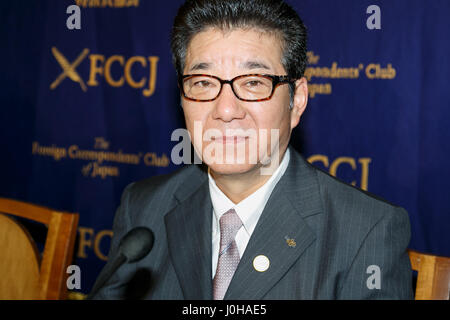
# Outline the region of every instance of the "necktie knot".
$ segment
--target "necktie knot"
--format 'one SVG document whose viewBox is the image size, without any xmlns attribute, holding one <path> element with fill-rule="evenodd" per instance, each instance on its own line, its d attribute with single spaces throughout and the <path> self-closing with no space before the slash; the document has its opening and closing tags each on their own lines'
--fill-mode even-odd
<svg viewBox="0 0 450 320">
<path fill-rule="evenodd" d="M 241 220 L 234 209 L 231 209 L 224 214 L 220 219 L 220 235 L 221 251 L 233 241 L 236 235 L 236 234 L 243 224 Z"/>
</svg>

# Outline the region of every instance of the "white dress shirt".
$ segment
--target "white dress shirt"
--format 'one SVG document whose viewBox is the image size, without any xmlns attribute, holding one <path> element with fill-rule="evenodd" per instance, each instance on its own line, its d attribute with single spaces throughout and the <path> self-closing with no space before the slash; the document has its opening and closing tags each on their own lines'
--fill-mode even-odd
<svg viewBox="0 0 450 320">
<path fill-rule="evenodd" d="M 252 194 L 237 204 L 235 204 L 218 188 L 212 176 L 208 173 L 210 194 L 213 207 L 212 232 L 212 277 L 214 278 L 217 266 L 220 246 L 220 226 L 219 221 L 221 216 L 229 210 L 234 208 L 237 214 L 242 221 L 243 225 L 238 231 L 235 238 L 240 257 L 241 258 L 258 221 L 271 194 L 276 185 L 287 169 L 290 158 L 289 149 L 287 149 L 283 158 L 279 166 L 267 182 Z"/>
</svg>

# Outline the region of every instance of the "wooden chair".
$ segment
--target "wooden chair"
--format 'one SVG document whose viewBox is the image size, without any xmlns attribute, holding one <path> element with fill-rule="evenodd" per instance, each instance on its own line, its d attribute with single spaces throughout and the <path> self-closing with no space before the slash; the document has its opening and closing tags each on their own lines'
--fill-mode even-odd
<svg viewBox="0 0 450 320">
<path fill-rule="evenodd" d="M 44 299 L 65 299 L 67 295 L 67 275 L 66 270 L 72 259 L 79 215 L 74 213 L 66 213 L 55 211 L 51 209 L 10 199 L 0 198 L 0 253 L 1 257 L 0 264 L 0 299 L 20 300 L 25 299 L 39 300 Z M 10 215 L 17 216 L 45 224 L 48 228 L 44 249 L 42 253 L 42 260 L 34 241 L 25 228 Z"/>
<path fill-rule="evenodd" d="M 415 296 L 415 300 L 449 300 L 450 280 L 450 258 L 421 253 L 413 250 L 408 250 L 408 252 L 413 270 L 417 271 L 418 273 Z"/>
</svg>

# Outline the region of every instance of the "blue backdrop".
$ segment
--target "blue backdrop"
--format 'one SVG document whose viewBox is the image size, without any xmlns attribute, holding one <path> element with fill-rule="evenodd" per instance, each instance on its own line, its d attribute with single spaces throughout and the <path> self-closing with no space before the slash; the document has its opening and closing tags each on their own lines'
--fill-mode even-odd
<svg viewBox="0 0 450 320">
<path fill-rule="evenodd" d="M 0 196 L 14 198 L 80 214 L 75 261 L 82 270 L 82 292 L 87 293 L 104 264 L 110 245 L 112 221 L 124 188 L 129 182 L 178 169 L 170 160 L 171 149 L 177 143 L 170 140 L 173 129 L 185 127 L 169 45 L 170 29 L 178 7 L 184 1 L 111 0 L 11 1 L 0 3 L 1 69 L 0 76 Z M 449 20 L 450 2 L 446 0 L 419 1 L 415 0 L 379 1 L 354 0 L 290 0 L 309 30 L 307 78 L 309 82 L 310 98 L 307 109 L 292 139 L 292 144 L 315 165 L 344 180 L 403 207 L 409 212 L 412 230 L 411 248 L 435 254 L 450 256 L 450 171 L 447 162 L 450 157 L 450 89 L 448 77 L 450 70 Z M 75 3 L 81 8 L 81 29 L 68 30 L 66 8 Z M 366 22 L 372 15 L 365 10 L 371 5 L 379 5 L 382 29 L 368 29 Z"/>
</svg>

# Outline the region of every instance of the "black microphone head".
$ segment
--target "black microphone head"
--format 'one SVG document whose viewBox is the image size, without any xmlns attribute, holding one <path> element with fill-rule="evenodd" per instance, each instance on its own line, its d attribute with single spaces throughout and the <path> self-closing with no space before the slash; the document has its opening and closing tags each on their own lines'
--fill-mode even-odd
<svg viewBox="0 0 450 320">
<path fill-rule="evenodd" d="M 154 242 L 154 237 L 153 233 L 149 228 L 145 227 L 136 227 L 128 232 L 121 240 L 119 247 L 121 252 L 126 258 L 128 262 L 134 262 L 138 261 L 146 256 L 151 250 L 153 246 Z"/>
</svg>

